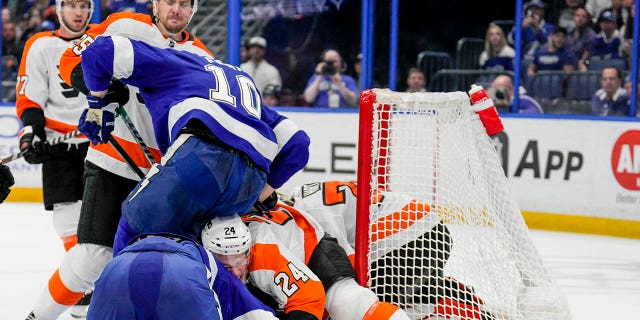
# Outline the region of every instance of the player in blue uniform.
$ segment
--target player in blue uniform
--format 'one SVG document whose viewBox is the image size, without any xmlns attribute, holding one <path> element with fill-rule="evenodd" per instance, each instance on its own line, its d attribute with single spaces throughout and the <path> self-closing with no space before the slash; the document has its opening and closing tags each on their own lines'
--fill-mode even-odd
<svg viewBox="0 0 640 320">
<path fill-rule="evenodd" d="M 233 275 L 206 250 L 191 240 L 166 234 L 144 235 L 138 237 L 108 263 L 100 277 L 96 282 L 94 294 L 89 308 L 88 319 L 153 319 L 157 320 L 170 319 L 199 320 L 234 319 L 253 320 L 276 319 L 274 311 L 262 303 L 250 293 L 246 286 Z"/>
<path fill-rule="evenodd" d="M 10 189 L 9 189 L 14 183 L 14 178 L 9 169 L 10 168 L 4 165 L 5 164 L 0 164 L 0 203 L 2 203 L 10 193 Z"/>
<path fill-rule="evenodd" d="M 293 174 L 302 169 L 308 160 L 309 136 L 284 116 L 261 104 L 260 94 L 251 78 L 238 67 L 225 64 L 209 57 L 171 49 L 160 49 L 135 40 L 115 36 L 98 38 L 83 54 L 82 65 L 85 82 L 92 94 L 88 98 L 90 106 L 80 119 L 79 129 L 94 143 L 108 141 L 109 131 L 113 126 L 113 104 L 105 104 L 109 99 L 107 91 L 111 78 L 115 77 L 138 88 L 151 115 L 158 144 L 164 155 L 159 165 L 154 165 L 125 201 L 114 245 L 114 255 L 123 248 L 130 238 L 142 233 L 168 232 L 197 239 L 204 225 L 215 216 L 247 212 L 261 195 L 262 200 L 287 181 Z"/>
</svg>

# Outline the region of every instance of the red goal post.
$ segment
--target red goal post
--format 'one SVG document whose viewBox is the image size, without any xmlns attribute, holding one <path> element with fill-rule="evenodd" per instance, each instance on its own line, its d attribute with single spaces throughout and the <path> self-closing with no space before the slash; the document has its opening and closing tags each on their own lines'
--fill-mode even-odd
<svg viewBox="0 0 640 320">
<path fill-rule="evenodd" d="M 465 92 L 437 93 L 399 93 L 384 89 L 372 89 L 361 93 L 359 126 L 355 265 L 359 283 L 370 288 L 384 301 L 399 304 L 412 318 L 421 319 L 431 316 L 457 316 L 461 319 L 570 319 L 570 314 L 566 299 L 548 275 L 534 246 L 503 171 L 497 152 L 478 115 Z"/>
</svg>

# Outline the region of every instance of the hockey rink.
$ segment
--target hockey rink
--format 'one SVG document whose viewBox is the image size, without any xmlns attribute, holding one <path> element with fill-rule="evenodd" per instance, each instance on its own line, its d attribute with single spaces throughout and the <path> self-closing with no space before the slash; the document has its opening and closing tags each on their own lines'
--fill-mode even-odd
<svg viewBox="0 0 640 320">
<path fill-rule="evenodd" d="M 577 320 L 627 319 L 638 317 L 640 313 L 640 241 L 620 238 L 541 231 L 531 231 L 533 239 L 551 276 L 567 295 L 573 318 Z M 0 206 L 0 251 L 3 256 L 0 260 L 0 320 L 24 319 L 29 312 L 37 297 L 44 288 L 50 275 L 58 265 L 64 252 L 63 248 L 53 229 L 50 214 L 45 213 L 42 204 L 26 203 L 5 203 Z M 60 319 L 67 319 L 64 314 Z"/>
</svg>

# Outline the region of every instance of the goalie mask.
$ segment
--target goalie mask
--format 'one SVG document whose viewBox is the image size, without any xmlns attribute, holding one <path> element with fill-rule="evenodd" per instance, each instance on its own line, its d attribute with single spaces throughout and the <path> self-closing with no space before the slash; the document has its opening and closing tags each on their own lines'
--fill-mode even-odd
<svg viewBox="0 0 640 320">
<path fill-rule="evenodd" d="M 205 227 L 202 232 L 201 237 L 202 242 L 205 248 L 216 254 L 225 255 L 232 255 L 246 253 L 250 250 L 252 243 L 251 235 L 249 229 L 238 215 L 233 215 L 224 217 L 217 217 L 211 220 Z"/>
<path fill-rule="evenodd" d="M 92 17 L 94 10 L 94 0 L 56 0 L 56 12 L 60 26 L 64 28 L 68 31 L 74 35 L 79 35 L 84 33 Z M 68 26 L 63 17 L 62 13 L 63 7 L 65 3 L 72 3 L 70 2 L 81 3 L 85 3 L 85 2 L 89 5 L 89 9 L 86 21 L 79 30 L 75 31 L 69 26 Z"/>
</svg>

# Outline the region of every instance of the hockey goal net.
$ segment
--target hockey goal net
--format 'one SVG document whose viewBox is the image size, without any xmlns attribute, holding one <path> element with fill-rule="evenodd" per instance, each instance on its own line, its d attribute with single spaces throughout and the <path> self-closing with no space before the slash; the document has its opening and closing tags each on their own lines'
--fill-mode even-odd
<svg viewBox="0 0 640 320">
<path fill-rule="evenodd" d="M 550 279 L 534 246 L 502 168 L 496 149 L 478 117 L 471 109 L 468 95 L 463 92 L 441 93 L 399 93 L 383 89 L 363 91 L 361 98 L 358 173 L 358 197 L 356 243 L 356 267 L 360 283 L 369 287 L 384 301 L 396 303 L 415 319 L 570 319 L 570 314 L 566 299 Z M 415 199 L 414 205 L 407 205 L 407 198 Z"/>
</svg>

